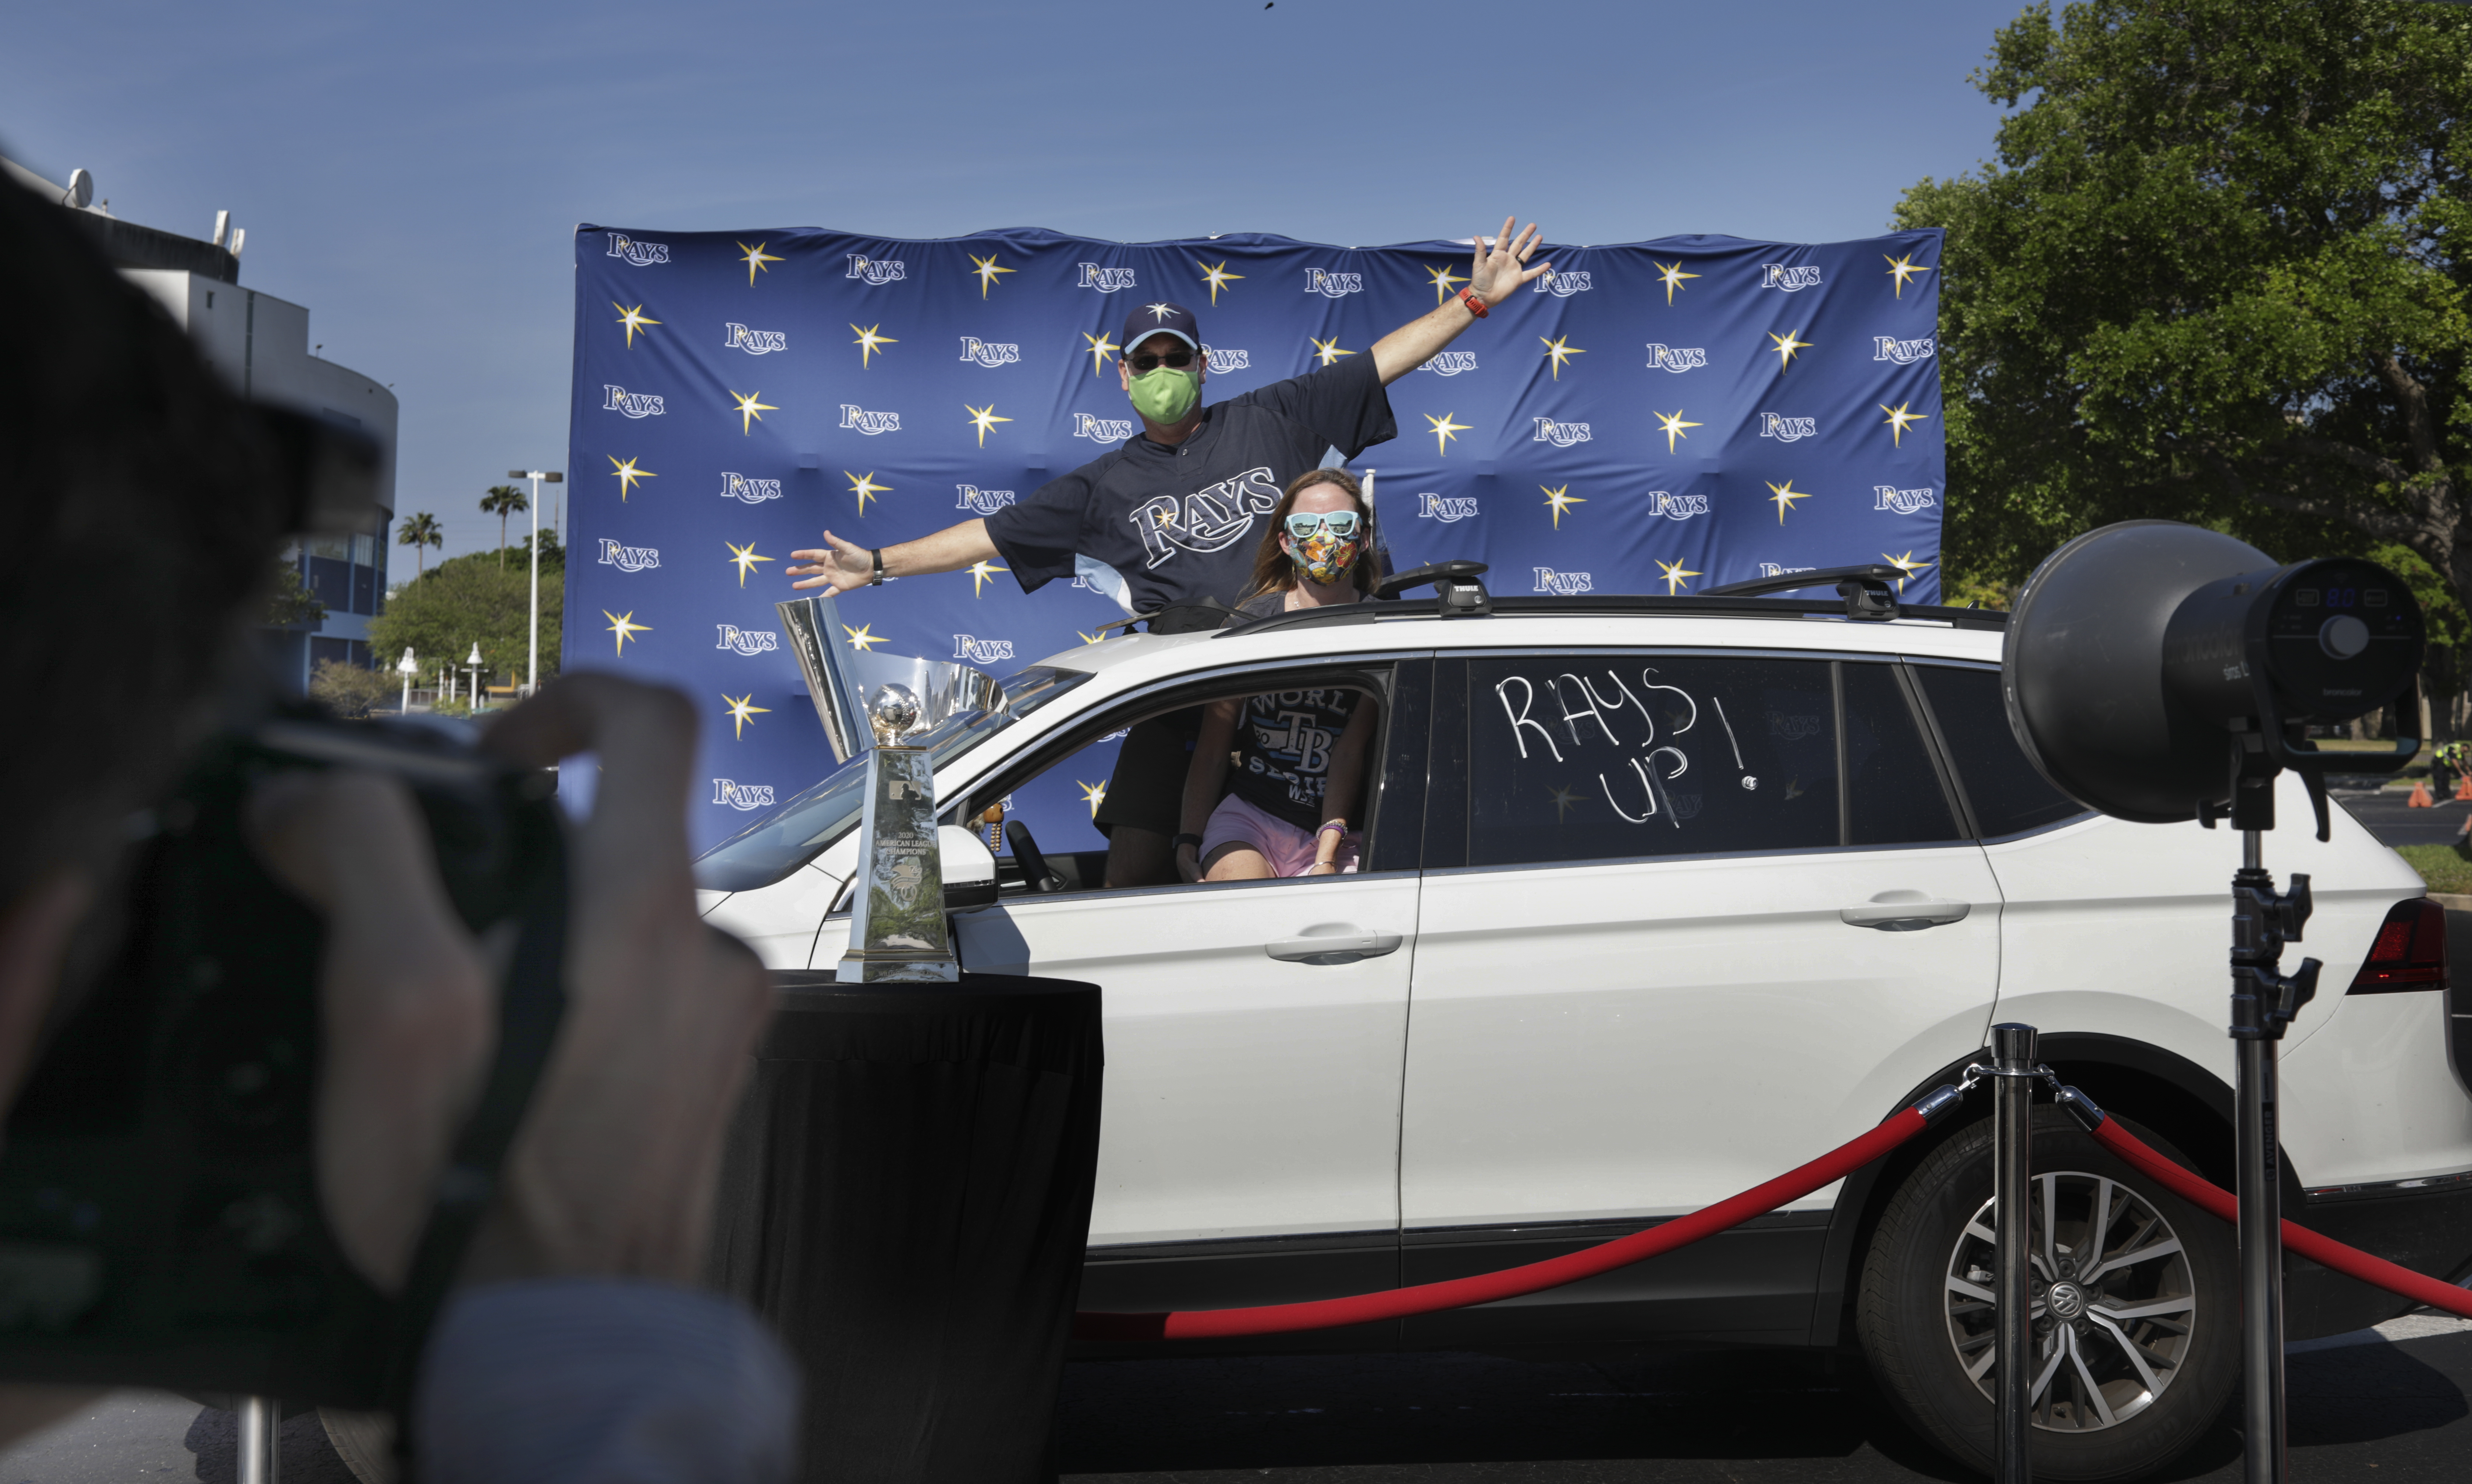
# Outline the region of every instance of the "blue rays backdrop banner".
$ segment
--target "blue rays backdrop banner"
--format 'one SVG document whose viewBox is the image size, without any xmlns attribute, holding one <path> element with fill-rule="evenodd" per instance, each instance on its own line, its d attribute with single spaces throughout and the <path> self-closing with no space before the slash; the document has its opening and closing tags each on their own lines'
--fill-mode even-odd
<svg viewBox="0 0 2472 1484">
<path fill-rule="evenodd" d="M 902 242 L 817 229 L 695 233 L 579 227 L 564 665 L 616 669 L 682 685 L 705 712 L 698 844 L 723 838 L 831 770 L 831 755 L 777 623 L 789 555 L 830 530 L 864 546 L 888 546 L 1001 508 L 1140 431 L 1115 370 L 1128 310 L 1166 299 L 1195 309 L 1209 351 L 1206 401 L 1230 396 L 1357 354 L 1465 284 L 1471 249 L 1449 241 L 1346 250 L 1267 235 L 1125 245 L 1026 229 Z M 1940 234 L 1918 231 L 1838 244 L 1787 245 L 1706 235 L 1541 251 L 1554 270 L 1389 389 L 1399 436 L 1360 457 L 1394 567 L 1464 557 L 1488 562 L 1496 593 L 1681 593 L 1792 569 L 1888 561 L 1905 569 L 1908 601 L 1936 602 L 1944 460 L 1935 347 Z M 888 652 L 969 660 L 1001 675 L 1088 640 L 1118 608 L 1077 581 L 1025 594 L 999 563 L 843 597 L 854 638 Z"/>
</svg>

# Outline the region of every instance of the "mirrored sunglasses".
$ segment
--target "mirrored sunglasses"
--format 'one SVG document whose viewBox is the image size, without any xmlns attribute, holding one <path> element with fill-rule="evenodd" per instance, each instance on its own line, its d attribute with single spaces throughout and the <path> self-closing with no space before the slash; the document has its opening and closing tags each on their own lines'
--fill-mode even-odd
<svg viewBox="0 0 2472 1484">
<path fill-rule="evenodd" d="M 1309 539 L 1319 531 L 1326 529 L 1334 536 L 1342 539 L 1354 539 L 1361 522 L 1360 512 L 1344 512 L 1305 514 L 1292 514 L 1286 517 L 1285 528 L 1290 537 L 1300 541 Z"/>
</svg>

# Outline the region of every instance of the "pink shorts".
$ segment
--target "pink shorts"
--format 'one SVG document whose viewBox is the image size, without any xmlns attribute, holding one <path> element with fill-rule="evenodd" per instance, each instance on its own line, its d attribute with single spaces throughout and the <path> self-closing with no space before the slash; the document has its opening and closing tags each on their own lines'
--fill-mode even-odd
<svg viewBox="0 0 2472 1484">
<path fill-rule="evenodd" d="M 1318 833 L 1300 828 L 1231 794 L 1221 802 L 1206 823 L 1199 857 L 1206 863 L 1219 847 L 1231 843 L 1248 847 L 1263 854 L 1275 877 L 1302 876 L 1315 862 L 1318 854 Z M 1341 874 L 1358 871 L 1362 832 L 1351 830 L 1344 833 L 1333 859 Z"/>
</svg>

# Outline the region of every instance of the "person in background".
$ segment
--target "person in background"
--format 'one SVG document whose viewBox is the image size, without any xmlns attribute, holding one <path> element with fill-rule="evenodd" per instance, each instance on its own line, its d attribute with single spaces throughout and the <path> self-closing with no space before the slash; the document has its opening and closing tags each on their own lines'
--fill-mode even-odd
<svg viewBox="0 0 2472 1484">
<path fill-rule="evenodd" d="M 911 541 L 871 550 L 824 531 L 825 548 L 793 551 L 795 586 L 844 593 L 892 578 L 952 571 L 1000 560 L 1027 593 L 1058 579 L 1081 578 L 1134 614 L 1152 614 L 1177 605 L 1234 602 L 1248 590 L 1251 524 L 1279 501 L 1278 491 L 1335 448 L 1348 460 L 1397 433 L 1385 388 L 1439 352 L 1509 296 L 1551 271 L 1552 265 L 1526 266 L 1542 237 L 1535 225 L 1514 234 L 1515 216 L 1491 239 L 1476 238 L 1468 283 L 1456 297 L 1381 338 L 1368 351 L 1214 405 L 1200 400 L 1208 368 L 1194 313 L 1165 299 L 1133 307 L 1123 323 L 1119 382 L 1141 420 L 1142 431 L 1091 463 L 1051 481 L 1016 504 Z M 1190 711 L 1139 726 L 1125 739 L 1094 821 L 1109 837 L 1105 885 L 1123 887 L 1173 881 L 1169 848 L 1196 730 Z"/>
<path fill-rule="evenodd" d="M 1173 841 L 1177 873 L 1185 881 L 1213 881 L 1352 873 L 1360 868 L 1366 759 L 1378 723 L 1378 703 L 1355 689 L 1334 687 L 1263 694 L 1206 706 L 1182 793 L 1181 828 Z M 1251 594 L 1236 610 L 1248 618 L 1366 600 L 1374 586 L 1372 514 L 1356 480 L 1342 469 L 1317 468 L 1295 478 L 1286 489 L 1255 555 Z"/>
</svg>

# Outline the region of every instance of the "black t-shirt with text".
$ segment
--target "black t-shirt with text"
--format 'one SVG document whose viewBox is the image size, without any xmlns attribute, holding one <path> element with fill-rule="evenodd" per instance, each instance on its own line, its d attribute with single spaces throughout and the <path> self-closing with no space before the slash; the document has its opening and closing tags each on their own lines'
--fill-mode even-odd
<svg viewBox="0 0 2472 1484">
<path fill-rule="evenodd" d="M 1077 555 L 1095 587 L 1112 587 L 1105 573 L 1088 572 L 1087 562 L 1102 563 L 1123 581 L 1119 598 L 1135 613 L 1211 597 L 1231 604 L 1248 588 L 1266 516 L 1275 506 L 1289 480 L 1319 465 L 1328 447 L 1351 459 L 1396 435 L 1396 424 L 1371 356 L 1366 354 L 1208 406 L 1201 426 L 1179 446 L 1162 445 L 1138 433 L 1109 452 L 985 518 L 988 535 L 1025 592 L 1077 574 Z"/>
<path fill-rule="evenodd" d="M 1323 803 L 1333 754 L 1348 721 L 1362 696 L 1351 688 L 1316 688 L 1260 694 L 1248 699 L 1239 714 L 1229 789 L 1231 794 L 1302 829 L 1315 830 L 1324 822 Z"/>
</svg>

